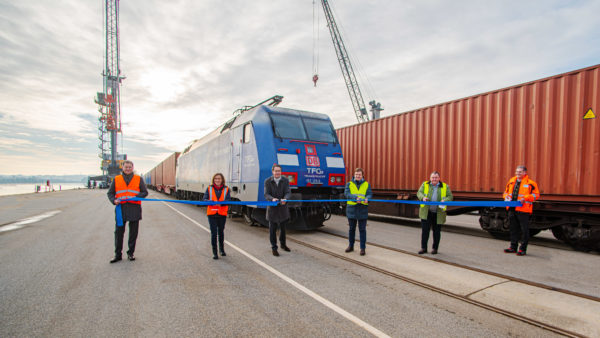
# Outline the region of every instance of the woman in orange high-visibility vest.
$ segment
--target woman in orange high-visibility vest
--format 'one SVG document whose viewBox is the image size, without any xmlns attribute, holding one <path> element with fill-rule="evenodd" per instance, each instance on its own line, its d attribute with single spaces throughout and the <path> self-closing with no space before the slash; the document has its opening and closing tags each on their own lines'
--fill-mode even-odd
<svg viewBox="0 0 600 338">
<path fill-rule="evenodd" d="M 224 249 L 224 231 L 228 209 L 228 206 L 216 204 L 207 206 L 207 215 L 211 232 L 211 242 L 213 254 L 213 259 L 218 259 L 217 250 L 217 239 L 218 237 L 219 249 L 220 256 L 226 256 Z M 212 184 L 207 189 L 204 195 L 204 201 L 221 202 L 230 200 L 230 193 L 229 189 L 225 184 L 225 179 L 222 173 L 216 173 L 212 179 Z"/>
</svg>

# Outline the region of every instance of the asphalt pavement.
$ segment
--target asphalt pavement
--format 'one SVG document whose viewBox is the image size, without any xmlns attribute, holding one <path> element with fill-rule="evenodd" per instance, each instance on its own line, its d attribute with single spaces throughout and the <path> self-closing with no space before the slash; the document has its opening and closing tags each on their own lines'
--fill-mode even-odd
<svg viewBox="0 0 600 338">
<path fill-rule="evenodd" d="M 135 261 L 109 262 L 113 255 L 114 208 L 108 201 L 104 190 L 73 190 L 41 195 L 33 194 L 0 197 L 0 225 L 7 226 L 22 219 L 57 210 L 61 212 L 13 230 L 0 232 L 0 336 L 258 336 L 265 337 L 332 336 L 356 337 L 386 335 L 397 337 L 430 336 L 553 336 L 548 331 L 393 278 L 291 242 L 292 253 L 280 251 L 281 257 L 272 257 L 266 229 L 248 226 L 237 220 L 228 219 L 225 231 L 227 256 L 213 261 L 204 207 L 156 202 L 144 202 Z M 460 248 L 468 243 L 469 251 L 488 247 L 486 255 L 502 257 L 510 271 L 521 271 L 524 260 L 492 253 L 504 243 L 476 244 L 484 239 L 452 239 L 450 234 L 443 234 L 440 258 L 483 264 L 488 259 L 452 254 L 465 251 Z M 415 228 L 368 223 L 369 240 L 417 249 Z M 532 250 L 532 255 L 525 257 L 535 266 L 544 258 L 566 265 L 573 265 L 563 251 Z M 344 233 L 344 217 L 334 217 L 324 228 Z M 585 279 L 578 288 L 595 292 Z M 571 266 L 574 272 L 586 264 Z M 501 263 L 488 264 L 497 268 Z M 162 195 L 150 194 L 156 199 Z"/>
</svg>

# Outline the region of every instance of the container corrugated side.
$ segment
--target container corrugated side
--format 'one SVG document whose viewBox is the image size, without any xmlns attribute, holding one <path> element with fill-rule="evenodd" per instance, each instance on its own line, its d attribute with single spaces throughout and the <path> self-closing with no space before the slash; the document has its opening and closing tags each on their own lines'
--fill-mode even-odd
<svg viewBox="0 0 600 338">
<path fill-rule="evenodd" d="M 162 162 L 163 178 L 163 185 L 168 186 L 174 187 L 176 182 L 176 167 L 177 159 L 181 153 L 176 152 L 172 154 Z"/>
<path fill-rule="evenodd" d="M 433 170 L 437 170 L 454 191 L 463 196 L 481 197 L 496 196 L 503 191 L 516 166 L 522 164 L 527 166 L 531 178 L 538 182 L 544 199 L 600 201 L 600 181 L 597 177 L 600 170 L 600 118 L 584 119 L 584 115 L 591 109 L 596 115 L 600 114 L 600 64 L 591 67 L 515 86 L 473 96 L 339 129 L 337 131 L 343 151 L 349 178 L 356 166 L 365 169 L 367 179 L 375 189 L 381 192 L 416 191 Z"/>
</svg>

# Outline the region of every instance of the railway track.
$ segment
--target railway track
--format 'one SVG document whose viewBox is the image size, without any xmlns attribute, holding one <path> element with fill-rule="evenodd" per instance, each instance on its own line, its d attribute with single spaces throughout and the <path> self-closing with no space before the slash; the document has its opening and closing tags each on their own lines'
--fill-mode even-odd
<svg viewBox="0 0 600 338">
<path fill-rule="evenodd" d="M 484 238 L 491 238 L 503 240 L 508 240 L 508 236 L 506 239 L 494 237 L 488 232 L 480 228 L 474 228 L 449 224 L 444 224 L 442 230 L 443 232 L 447 232 Z M 555 249 L 570 251 L 576 251 L 572 246 L 553 238 L 545 238 L 532 236 L 529 241 L 529 245 L 535 245 Z M 382 215 L 373 215 L 369 214 L 369 220 L 370 220 L 399 225 L 421 228 L 420 220 L 411 219 L 399 217 L 393 217 Z M 600 254 L 600 253 L 591 251 L 590 254 Z"/>
<path fill-rule="evenodd" d="M 568 337 L 585 337 L 584 335 L 513 312 L 503 309 L 469 298 L 470 295 L 461 295 L 414 279 L 407 276 L 384 269 L 379 267 L 327 249 L 316 246 L 308 242 L 296 238 L 293 233 L 289 233 L 287 237 L 288 241 L 322 253 L 327 255 L 385 275 L 429 290 L 488 310 L 543 329 L 558 334 Z M 366 243 L 371 246 L 440 263 L 477 272 L 483 274 L 505 279 L 508 281 L 521 283 L 527 285 L 568 295 L 600 303 L 600 297 L 594 296 L 552 286 L 519 278 L 461 264 L 421 255 L 408 251 L 370 242 Z M 346 236 L 320 229 L 315 231 L 333 237 L 346 239 Z M 464 228 L 456 226 L 453 232 L 461 233 L 465 232 Z M 261 226 L 261 231 L 267 231 L 269 230 Z M 483 235 L 474 235 L 480 237 L 492 237 Z M 559 249 L 572 250 L 570 247 L 562 248 Z M 466 228 L 470 231 L 475 230 Z"/>
<path fill-rule="evenodd" d="M 575 332 L 555 326 L 515 313 L 486 304 L 472 299 L 467 294 L 466 296 L 454 293 L 432 285 L 418 281 L 403 275 L 386 270 L 381 268 L 326 249 L 315 246 L 302 240 L 295 238 L 292 234 L 288 236 L 287 240 L 303 246 L 368 269 L 391 277 L 465 302 L 506 316 L 541 328 L 555 333 L 569 337 L 584 337 Z M 449 262 L 434 258 L 422 256 L 411 252 L 386 246 L 368 242 L 368 246 L 373 246 L 388 250 L 429 260 L 436 262 L 466 269 L 480 273 L 505 279 L 512 281 L 577 297 L 597 302 L 600 302 L 600 297 L 597 297 L 526 280 L 460 264 Z M 332 236 L 343 238 L 347 238 L 341 235 L 322 230 L 317 231 Z"/>
</svg>

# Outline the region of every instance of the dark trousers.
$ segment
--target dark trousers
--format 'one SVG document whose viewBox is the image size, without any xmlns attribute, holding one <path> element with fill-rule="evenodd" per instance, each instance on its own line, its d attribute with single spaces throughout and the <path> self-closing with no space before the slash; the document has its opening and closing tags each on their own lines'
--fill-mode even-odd
<svg viewBox="0 0 600 338">
<path fill-rule="evenodd" d="M 276 250 L 278 248 L 277 243 L 277 238 L 276 233 L 278 226 L 280 229 L 280 234 L 279 238 L 280 244 L 282 247 L 286 246 L 286 236 L 285 223 L 274 223 L 269 221 L 269 228 L 270 242 L 273 250 Z"/>
<path fill-rule="evenodd" d="M 530 214 L 516 211 L 509 211 L 508 215 L 510 223 L 510 232 L 511 248 L 517 251 L 519 240 L 520 238 L 521 244 L 521 250 L 526 251 L 528 243 L 529 237 L 529 222 Z"/>
<path fill-rule="evenodd" d="M 366 249 L 366 229 L 367 219 L 360 220 L 348 218 L 349 226 L 349 247 L 354 247 L 356 228 L 358 222 L 360 242 L 360 249 Z"/>
<path fill-rule="evenodd" d="M 441 224 L 437 224 L 437 213 L 429 212 L 426 220 L 421 219 L 422 230 L 421 247 L 422 249 L 427 250 L 428 241 L 429 237 L 430 229 L 433 229 L 433 249 L 438 249 L 441 236 Z"/>
<path fill-rule="evenodd" d="M 209 226 L 210 224 L 211 238 L 211 242 L 213 253 L 216 254 L 217 250 L 217 239 L 218 237 L 219 248 L 222 252 L 224 249 L 224 231 L 226 220 L 226 216 L 216 215 L 218 216 L 208 216 Z"/>
<path fill-rule="evenodd" d="M 129 227 L 128 250 L 126 254 L 133 255 L 135 249 L 139 226 L 139 221 L 131 221 L 127 222 L 123 222 L 123 226 L 116 226 L 115 233 L 115 257 L 122 257 L 123 241 L 125 230 L 125 224 L 127 223 Z"/>
</svg>

